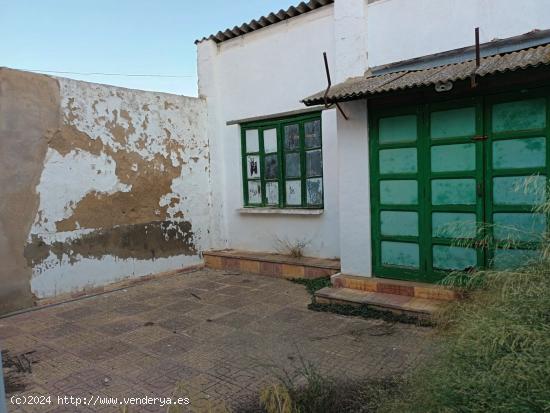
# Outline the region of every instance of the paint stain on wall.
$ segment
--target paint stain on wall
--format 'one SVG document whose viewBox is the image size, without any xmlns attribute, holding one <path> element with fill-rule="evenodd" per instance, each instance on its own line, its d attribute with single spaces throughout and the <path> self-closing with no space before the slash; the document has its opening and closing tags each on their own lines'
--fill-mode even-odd
<svg viewBox="0 0 550 413">
<path fill-rule="evenodd" d="M 52 253 L 61 261 L 65 255 L 73 264 L 83 258 L 94 259 L 99 259 L 104 256 L 112 256 L 122 259 L 138 259 L 151 260 L 181 255 L 193 255 L 197 254 L 193 241 L 192 226 L 190 222 L 182 221 L 161 221 L 132 225 L 123 225 L 112 228 L 100 229 L 73 239 L 62 242 L 54 242 L 48 245 L 40 235 L 32 235 L 31 241 L 25 248 L 25 257 L 29 266 L 34 267 L 42 264 Z"/>
</svg>

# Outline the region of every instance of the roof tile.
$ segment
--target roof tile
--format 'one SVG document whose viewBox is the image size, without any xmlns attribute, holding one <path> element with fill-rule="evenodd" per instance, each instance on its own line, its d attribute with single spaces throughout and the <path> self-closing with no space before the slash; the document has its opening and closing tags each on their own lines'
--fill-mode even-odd
<svg viewBox="0 0 550 413">
<path fill-rule="evenodd" d="M 468 79 L 474 73 L 479 77 L 542 65 L 550 65 L 550 43 L 536 47 L 524 49 L 518 51 L 494 55 L 482 58 L 480 66 L 477 70 L 475 60 L 469 60 L 462 62 L 418 70 L 394 72 L 377 75 L 368 74 L 360 77 L 351 78 L 331 88 L 327 97 L 329 102 L 343 101 L 363 98 L 374 94 L 416 87 L 429 86 L 444 82 Z M 321 91 L 304 99 L 303 103 L 309 106 L 324 103 L 325 91 Z"/>
<path fill-rule="evenodd" d="M 212 40 L 217 43 L 219 43 L 265 27 L 297 16 L 314 10 L 327 5 L 334 3 L 334 0 L 311 0 L 306 3 L 302 2 L 296 6 L 291 6 L 286 10 L 280 10 L 279 12 L 270 14 L 253 20 L 248 23 L 243 23 L 239 28 L 227 29 L 223 32 L 219 31 L 219 32 L 195 41 L 196 44 L 206 40 Z"/>
</svg>

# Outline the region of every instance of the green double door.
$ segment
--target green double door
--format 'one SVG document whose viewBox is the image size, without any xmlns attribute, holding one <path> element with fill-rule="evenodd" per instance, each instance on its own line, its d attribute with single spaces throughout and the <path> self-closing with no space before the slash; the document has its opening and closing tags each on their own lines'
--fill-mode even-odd
<svg viewBox="0 0 550 413">
<path fill-rule="evenodd" d="M 534 255 L 547 224 L 545 215 L 535 211 L 535 207 L 546 199 L 549 150 L 548 138 L 550 119 L 549 93 L 547 89 L 526 93 L 483 97 L 479 98 L 371 112 L 370 141 L 373 271 L 375 276 L 435 283 L 451 271 L 469 271 L 486 267 L 508 268 L 520 265 Z"/>
</svg>

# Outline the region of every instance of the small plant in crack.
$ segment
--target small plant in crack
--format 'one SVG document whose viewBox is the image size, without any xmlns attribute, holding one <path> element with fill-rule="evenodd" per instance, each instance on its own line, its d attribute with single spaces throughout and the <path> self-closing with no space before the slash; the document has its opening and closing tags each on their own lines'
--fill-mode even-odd
<svg viewBox="0 0 550 413">
<path fill-rule="evenodd" d="M 278 253 L 289 256 L 293 258 L 300 258 L 304 257 L 304 250 L 311 244 L 311 240 L 305 239 L 299 239 L 279 238 L 278 235 L 275 239 L 275 249 Z"/>
</svg>

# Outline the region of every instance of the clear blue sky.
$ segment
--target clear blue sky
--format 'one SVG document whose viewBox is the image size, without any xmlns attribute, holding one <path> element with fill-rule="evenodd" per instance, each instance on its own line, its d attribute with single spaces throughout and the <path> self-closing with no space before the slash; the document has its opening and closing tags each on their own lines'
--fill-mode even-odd
<svg viewBox="0 0 550 413">
<path fill-rule="evenodd" d="M 196 95 L 196 48 L 194 40 L 274 11 L 297 4 L 298 0 L 32 0 L 0 0 L 0 65 L 25 70 L 41 70 L 137 74 L 165 74 L 191 77 L 173 78 L 57 75 L 93 82 L 112 84 L 126 87 L 190 95 Z"/>
</svg>

